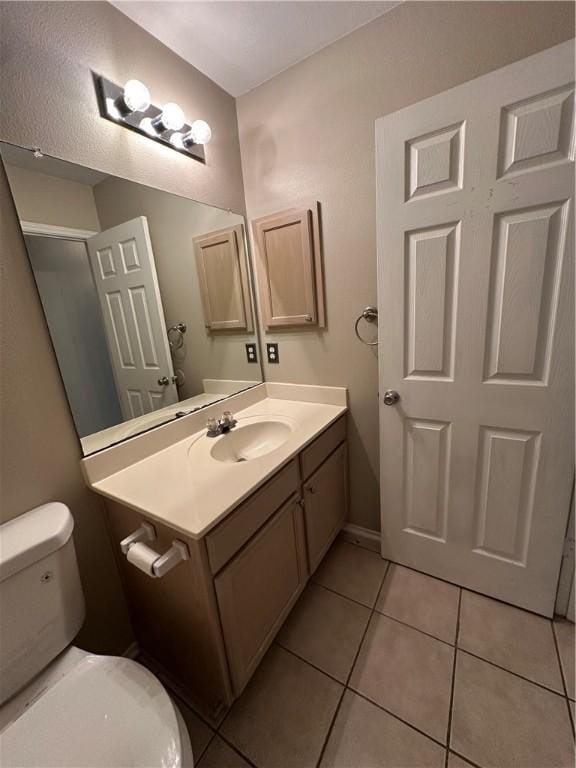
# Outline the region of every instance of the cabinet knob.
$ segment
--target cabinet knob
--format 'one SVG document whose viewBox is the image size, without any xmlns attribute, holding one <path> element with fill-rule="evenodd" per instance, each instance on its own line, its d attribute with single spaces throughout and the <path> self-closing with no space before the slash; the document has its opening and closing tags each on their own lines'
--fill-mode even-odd
<svg viewBox="0 0 576 768">
<path fill-rule="evenodd" d="M 308 493 L 313 494 L 315 493 L 315 489 L 314 486 L 310 485 L 306 486 L 305 485 L 305 489 Z"/>
<path fill-rule="evenodd" d="M 305 321 L 308 322 L 312 322 L 312 316 L 310 314 L 306 314 L 304 317 Z"/>
</svg>

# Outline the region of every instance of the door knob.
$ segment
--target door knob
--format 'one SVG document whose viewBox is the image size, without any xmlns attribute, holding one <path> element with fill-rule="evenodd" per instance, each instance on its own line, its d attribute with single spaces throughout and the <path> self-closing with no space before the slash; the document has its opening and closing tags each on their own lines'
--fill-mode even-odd
<svg viewBox="0 0 576 768">
<path fill-rule="evenodd" d="M 394 405 L 399 402 L 400 396 L 398 392 L 394 390 L 389 390 L 385 392 L 383 399 L 385 405 L 389 406 Z"/>
<path fill-rule="evenodd" d="M 164 376 L 158 379 L 158 385 L 163 386 L 167 386 L 170 384 L 170 380 L 165 376 Z"/>
</svg>

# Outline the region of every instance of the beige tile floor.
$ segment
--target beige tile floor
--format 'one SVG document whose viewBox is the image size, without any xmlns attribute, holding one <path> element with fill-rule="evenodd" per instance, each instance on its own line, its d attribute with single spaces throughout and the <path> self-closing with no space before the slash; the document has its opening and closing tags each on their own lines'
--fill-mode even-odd
<svg viewBox="0 0 576 768">
<path fill-rule="evenodd" d="M 388 564 L 370 550 L 340 540 L 335 543 L 304 592 L 248 686 L 215 733 L 189 710 L 186 715 L 198 768 L 293 768 L 308 767 L 373 768 L 560 768 L 574 766 L 574 625 L 560 620 L 553 622 L 394 564 Z"/>
</svg>

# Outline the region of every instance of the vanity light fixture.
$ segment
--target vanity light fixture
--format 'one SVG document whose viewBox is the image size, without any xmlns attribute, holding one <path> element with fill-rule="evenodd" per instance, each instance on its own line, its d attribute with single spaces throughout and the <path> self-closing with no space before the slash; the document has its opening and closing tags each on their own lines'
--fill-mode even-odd
<svg viewBox="0 0 576 768">
<path fill-rule="evenodd" d="M 134 79 L 129 80 L 121 87 L 101 76 L 93 75 L 99 100 L 100 112 L 103 117 L 139 133 L 205 163 L 205 153 L 204 146 L 211 140 L 211 129 L 207 122 L 199 119 L 187 125 L 183 111 L 179 105 L 170 101 L 160 108 L 151 103 L 149 90 L 141 81 Z"/>
</svg>

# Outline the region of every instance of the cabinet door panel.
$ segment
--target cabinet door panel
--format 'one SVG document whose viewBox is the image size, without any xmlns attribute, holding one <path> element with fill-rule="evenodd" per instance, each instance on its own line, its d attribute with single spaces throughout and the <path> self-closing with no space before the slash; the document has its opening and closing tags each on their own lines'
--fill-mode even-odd
<svg viewBox="0 0 576 768">
<path fill-rule="evenodd" d="M 241 225 L 194 237 L 194 246 L 198 276 L 206 328 L 211 331 L 242 330 L 251 332 L 253 328 L 248 275 L 244 245 L 243 231 Z"/>
<path fill-rule="evenodd" d="M 346 517 L 348 501 L 347 466 L 347 444 L 343 442 L 307 481 L 304 487 L 305 513 L 305 523 L 307 538 L 309 564 L 311 573 L 317 567 L 342 525 Z"/>
<path fill-rule="evenodd" d="M 318 206 L 315 204 L 309 208 L 293 209 L 261 218 L 252 223 L 255 243 L 259 291 L 265 328 L 299 326 L 314 326 L 323 327 L 325 323 L 319 228 Z"/>
<path fill-rule="evenodd" d="M 222 571 L 215 580 L 220 615 L 235 695 L 241 692 L 303 588 L 306 580 L 305 548 L 301 507 L 294 496 Z"/>
</svg>

